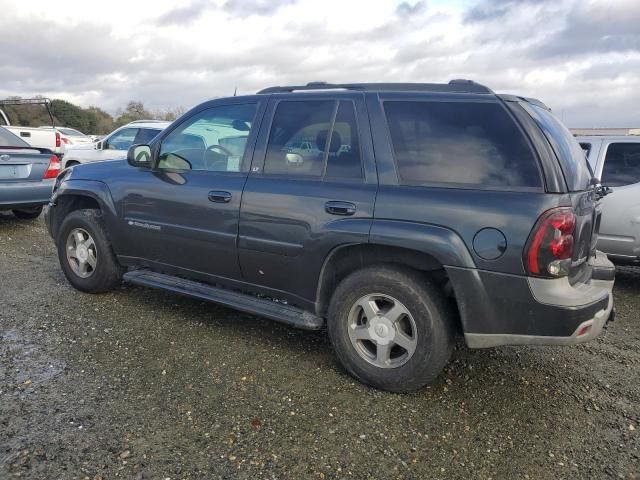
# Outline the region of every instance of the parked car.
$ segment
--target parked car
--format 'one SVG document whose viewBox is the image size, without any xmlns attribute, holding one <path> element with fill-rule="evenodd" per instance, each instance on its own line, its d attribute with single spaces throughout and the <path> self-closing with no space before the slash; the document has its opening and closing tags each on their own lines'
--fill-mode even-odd
<svg viewBox="0 0 640 480">
<path fill-rule="evenodd" d="M 51 151 L 32 147 L 4 127 L 0 127 L 0 210 L 11 210 L 14 215 L 21 219 L 30 219 L 37 218 L 41 213 L 44 205 L 48 203 L 51 195 L 55 179 L 61 168 L 59 160 Z"/>
<path fill-rule="evenodd" d="M 32 127 L 11 125 L 8 115 L 0 108 L 0 125 L 20 138 L 30 146 L 49 150 L 61 158 L 65 152 L 65 145 L 59 132 L 53 128 L 54 123 L 54 119 L 49 108 L 50 102 L 47 98 L 36 98 L 32 99 L 15 99 L 1 100 L 0 105 L 16 107 L 27 105 L 31 106 L 36 105 L 43 106 L 47 111 L 53 125 L 47 129 Z"/>
<path fill-rule="evenodd" d="M 602 203 L 603 215 L 598 236 L 598 248 L 607 254 L 616 263 L 636 264 L 640 262 L 640 136 L 579 136 L 577 139 L 585 152 L 596 177 L 601 179 L 602 184 L 614 188 L 614 194 L 603 199 Z"/>
<path fill-rule="evenodd" d="M 456 332 L 462 332 L 469 348 L 536 344 L 569 345 L 596 338 L 612 314 L 614 269 L 604 254 L 595 251 L 594 241 L 601 214 L 598 200 L 604 192 L 593 180 L 579 145 L 560 121 L 539 101 L 496 93 L 472 81 L 455 80 L 447 84 L 324 84 L 269 88 L 250 96 L 215 99 L 192 109 L 146 145 L 131 146 L 126 161 L 81 165 L 60 174 L 46 218 L 64 273 L 74 287 L 87 293 L 113 290 L 122 280 L 209 300 L 305 329 L 327 328 L 334 350 L 347 371 L 362 382 L 391 391 L 414 391 L 434 379 L 448 362 Z M 299 148 L 312 138 L 316 149 Z"/>
<path fill-rule="evenodd" d="M 94 142 L 92 138 L 75 129 L 67 127 L 58 127 L 42 126 L 39 128 L 46 129 L 53 129 L 59 133 L 62 142 L 66 150 L 72 145 L 90 144 Z"/>
<path fill-rule="evenodd" d="M 68 148 L 64 160 L 64 168 L 82 163 L 125 158 L 129 147 L 134 144 L 142 144 L 150 142 L 154 137 L 170 124 L 170 122 L 147 120 L 135 121 L 119 128 L 99 141 L 90 144 L 74 145 Z"/>
</svg>

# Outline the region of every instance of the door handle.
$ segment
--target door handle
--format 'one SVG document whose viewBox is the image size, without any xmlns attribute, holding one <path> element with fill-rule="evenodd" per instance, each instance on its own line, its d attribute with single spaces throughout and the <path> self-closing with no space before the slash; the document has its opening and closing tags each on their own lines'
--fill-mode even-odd
<svg viewBox="0 0 640 480">
<path fill-rule="evenodd" d="M 330 201 L 325 204 L 325 208 L 326 212 L 333 215 L 350 216 L 355 214 L 357 209 L 355 204 L 350 202 L 338 201 Z"/>
<path fill-rule="evenodd" d="M 230 192 L 224 191 L 211 191 L 208 193 L 208 197 L 209 201 L 219 203 L 228 203 L 230 202 L 232 198 L 232 194 Z"/>
</svg>

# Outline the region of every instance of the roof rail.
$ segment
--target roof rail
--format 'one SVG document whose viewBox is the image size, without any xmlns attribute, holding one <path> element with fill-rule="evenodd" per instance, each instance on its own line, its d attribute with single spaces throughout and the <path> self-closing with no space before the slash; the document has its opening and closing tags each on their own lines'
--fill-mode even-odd
<svg viewBox="0 0 640 480">
<path fill-rule="evenodd" d="M 443 84 L 431 83 L 356 83 L 334 84 L 323 82 L 311 82 L 305 85 L 282 86 L 268 87 L 257 92 L 258 94 L 285 93 L 296 91 L 302 91 L 325 90 L 338 89 L 362 91 L 410 91 L 433 92 L 474 93 L 490 94 L 494 92 L 487 87 L 471 80 L 461 79 L 455 79 Z"/>
</svg>

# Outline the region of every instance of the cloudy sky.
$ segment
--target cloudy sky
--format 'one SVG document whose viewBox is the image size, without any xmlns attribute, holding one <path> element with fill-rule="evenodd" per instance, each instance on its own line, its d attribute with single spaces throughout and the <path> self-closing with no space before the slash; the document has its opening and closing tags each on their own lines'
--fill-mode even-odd
<svg viewBox="0 0 640 480">
<path fill-rule="evenodd" d="M 451 0 L 112 0 L 100 2 L 93 0 L 0 0 L 0 96 L 44 94 L 85 105 L 97 105 L 113 113 L 130 99 L 141 100 L 151 109 L 190 107 L 206 99 L 232 94 L 236 86 L 239 93 L 251 93 L 270 85 L 316 81 L 342 82 L 379 81 L 441 82 L 454 78 L 469 78 L 488 85 L 496 91 L 537 97 L 547 103 L 570 126 L 640 126 L 640 0 Z"/>
</svg>

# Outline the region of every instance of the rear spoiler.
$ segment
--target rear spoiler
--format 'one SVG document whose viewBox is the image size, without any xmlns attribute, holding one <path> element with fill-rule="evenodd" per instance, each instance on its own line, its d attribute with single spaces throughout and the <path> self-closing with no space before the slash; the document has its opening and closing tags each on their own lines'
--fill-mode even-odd
<svg viewBox="0 0 640 480">
<path fill-rule="evenodd" d="M 45 148 L 36 147 L 28 146 L 0 146 L 0 150 L 35 150 L 42 154 L 48 154 L 52 155 L 55 153 L 49 149 Z"/>
</svg>

